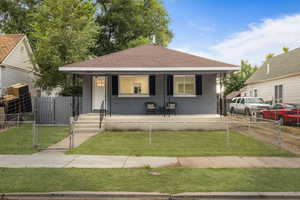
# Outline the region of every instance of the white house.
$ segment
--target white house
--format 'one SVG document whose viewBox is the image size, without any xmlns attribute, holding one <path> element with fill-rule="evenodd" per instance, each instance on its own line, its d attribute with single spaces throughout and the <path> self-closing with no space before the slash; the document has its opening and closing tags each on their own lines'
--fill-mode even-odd
<svg viewBox="0 0 300 200">
<path fill-rule="evenodd" d="M 246 82 L 246 86 L 242 92 L 241 96 L 249 96 L 260 97 L 264 99 L 265 101 L 275 103 L 287 102 L 288 103 L 296 103 L 300 104 L 300 48 L 291 51 L 274 57 L 265 62 L 263 66 L 256 71 Z"/>
<path fill-rule="evenodd" d="M 0 36 L 0 93 L 1 95 L 5 94 L 5 89 L 9 86 L 18 83 L 29 84 L 32 93 L 34 93 L 33 87 L 34 81 L 36 77 L 34 73 L 34 67 L 38 67 L 32 62 L 32 50 L 30 46 L 29 42 L 26 36 L 22 34 L 5 34 Z"/>
</svg>

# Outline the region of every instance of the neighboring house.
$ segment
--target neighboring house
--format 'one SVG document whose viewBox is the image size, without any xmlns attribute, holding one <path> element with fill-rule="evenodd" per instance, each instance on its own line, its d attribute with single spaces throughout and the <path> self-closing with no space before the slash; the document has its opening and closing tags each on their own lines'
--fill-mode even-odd
<svg viewBox="0 0 300 200">
<path fill-rule="evenodd" d="M 106 55 L 85 61 L 71 64 L 62 67 L 58 70 L 68 73 L 80 75 L 83 79 L 83 113 L 88 113 L 99 110 L 102 102 L 108 111 L 113 114 L 145 114 L 145 102 L 155 102 L 159 107 L 163 107 L 168 102 L 177 102 L 177 114 L 217 114 L 217 108 L 216 78 L 218 74 L 223 74 L 238 70 L 240 68 L 233 65 L 188 54 L 156 45 L 143 45 L 137 47 Z"/>
<path fill-rule="evenodd" d="M 291 51 L 274 57 L 267 60 L 262 67 L 257 70 L 246 82 L 246 91 L 243 93 L 247 95 L 245 96 L 259 97 L 263 98 L 266 102 L 279 103 L 285 102 L 292 103 L 300 103 L 300 48 Z"/>
<path fill-rule="evenodd" d="M 0 95 L 4 95 L 6 91 L 4 90 L 9 86 L 17 83 L 28 84 L 31 88 L 31 92 L 34 93 L 33 86 L 33 82 L 35 79 L 34 69 L 35 65 L 32 62 L 32 51 L 30 45 L 26 36 L 22 34 L 6 34 L 4 35 L 0 35 Z"/>
<path fill-rule="evenodd" d="M 232 92 L 227 95 L 226 94 L 226 99 L 229 100 L 230 100 L 236 97 L 240 97 L 241 95 L 241 91 L 232 91 Z"/>
</svg>

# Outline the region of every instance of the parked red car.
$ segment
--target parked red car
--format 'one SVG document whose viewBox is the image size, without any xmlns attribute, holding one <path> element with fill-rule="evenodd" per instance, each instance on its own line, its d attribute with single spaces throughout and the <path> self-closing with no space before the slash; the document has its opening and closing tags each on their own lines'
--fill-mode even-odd
<svg viewBox="0 0 300 200">
<path fill-rule="evenodd" d="M 300 105 L 296 104 L 284 103 L 278 103 L 269 109 L 265 110 L 261 110 L 260 113 L 264 119 L 279 120 L 281 124 L 300 124 Z"/>
</svg>

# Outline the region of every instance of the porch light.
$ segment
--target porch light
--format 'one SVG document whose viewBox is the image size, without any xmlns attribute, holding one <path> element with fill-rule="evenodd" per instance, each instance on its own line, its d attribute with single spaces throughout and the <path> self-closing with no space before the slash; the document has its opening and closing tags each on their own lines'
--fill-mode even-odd
<svg viewBox="0 0 300 200">
<path fill-rule="evenodd" d="M 103 79 L 97 79 L 96 82 L 96 86 L 100 88 L 104 87 L 105 85 L 105 83 Z"/>
</svg>

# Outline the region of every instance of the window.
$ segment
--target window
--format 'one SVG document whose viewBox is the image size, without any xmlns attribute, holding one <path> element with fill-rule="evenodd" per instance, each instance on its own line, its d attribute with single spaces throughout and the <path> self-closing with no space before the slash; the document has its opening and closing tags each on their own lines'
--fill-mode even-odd
<svg viewBox="0 0 300 200">
<path fill-rule="evenodd" d="M 256 89 L 254 89 L 254 97 L 258 97 L 258 90 Z"/>
<path fill-rule="evenodd" d="M 282 103 L 283 101 L 283 86 L 281 85 L 276 85 L 275 88 L 275 103 Z"/>
<path fill-rule="evenodd" d="M 245 104 L 245 100 L 246 99 L 242 98 L 239 103 L 244 104 Z"/>
<path fill-rule="evenodd" d="M 253 95 L 253 91 L 251 89 L 250 91 L 250 97 L 254 96 Z"/>
<path fill-rule="evenodd" d="M 257 103 L 261 104 L 264 103 L 263 99 L 261 98 L 247 98 L 247 103 Z"/>
<path fill-rule="evenodd" d="M 119 92 L 119 96 L 148 96 L 149 94 L 149 78 L 148 76 L 140 75 L 136 75 L 134 76 L 119 76 L 119 88 L 120 88 Z"/>
<path fill-rule="evenodd" d="M 174 96 L 194 96 L 196 95 L 195 88 L 195 76 L 193 75 L 175 75 L 174 78 Z"/>
<path fill-rule="evenodd" d="M 283 106 L 281 104 L 277 104 L 273 106 L 273 109 L 277 110 L 278 109 L 283 109 Z"/>
</svg>

